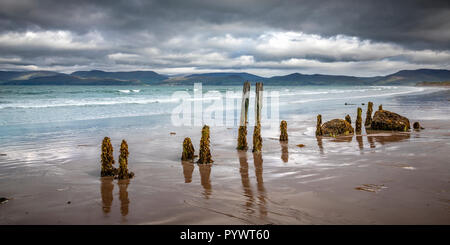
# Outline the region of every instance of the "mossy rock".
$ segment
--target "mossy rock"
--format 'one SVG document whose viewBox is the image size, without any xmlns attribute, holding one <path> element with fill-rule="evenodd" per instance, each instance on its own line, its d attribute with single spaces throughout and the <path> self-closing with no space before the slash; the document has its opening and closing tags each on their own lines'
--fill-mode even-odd
<svg viewBox="0 0 450 245">
<path fill-rule="evenodd" d="M 371 127 L 372 130 L 380 130 L 401 131 L 409 131 L 410 129 L 410 124 L 409 119 L 396 113 L 385 110 L 379 110 L 375 112 L 375 113 L 372 120 Z"/>
<path fill-rule="evenodd" d="M 346 135 L 351 135 L 354 133 L 354 129 L 351 125 L 351 124 L 344 120 L 340 119 L 333 119 L 333 120 L 325 122 L 326 123 L 322 124 L 321 129 L 324 137 L 325 136 L 329 136 L 334 137 Z"/>
</svg>

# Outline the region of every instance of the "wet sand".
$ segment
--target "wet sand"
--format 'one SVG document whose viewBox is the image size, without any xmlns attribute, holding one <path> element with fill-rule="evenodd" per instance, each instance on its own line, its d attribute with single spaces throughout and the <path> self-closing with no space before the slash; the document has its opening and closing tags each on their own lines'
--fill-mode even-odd
<svg viewBox="0 0 450 245">
<path fill-rule="evenodd" d="M 183 138 L 190 136 L 197 151 L 200 139 L 200 128 L 176 128 L 146 132 L 130 131 L 126 137 L 130 150 L 129 167 L 137 176 L 129 181 L 120 181 L 109 178 L 100 178 L 100 144 L 103 136 L 94 134 L 76 141 L 56 142 L 59 146 L 57 154 L 67 156 L 61 159 L 51 157 L 53 144 L 42 144 L 35 154 L 49 155 L 48 167 L 26 174 L 2 175 L 1 195 L 11 199 L 6 203 L 0 204 L 0 224 L 450 224 L 450 172 L 448 163 L 450 148 L 450 123 L 445 120 L 420 121 L 425 130 L 406 133 L 376 132 L 359 136 L 336 138 L 317 138 L 309 133 L 310 127 L 315 124 L 315 117 L 302 121 L 288 121 L 289 143 L 278 142 L 276 132 L 262 129 L 263 149 L 261 155 L 235 150 L 238 128 L 211 127 L 211 147 L 214 163 L 210 165 L 199 165 L 195 163 L 180 161 Z M 110 136 L 117 156 L 122 133 L 113 131 Z M 1 160 L 5 164 L 12 164 L 15 156 L 2 151 Z M 50 161 L 60 161 L 58 165 L 52 165 Z M 251 142 L 251 129 L 247 141 Z"/>
</svg>

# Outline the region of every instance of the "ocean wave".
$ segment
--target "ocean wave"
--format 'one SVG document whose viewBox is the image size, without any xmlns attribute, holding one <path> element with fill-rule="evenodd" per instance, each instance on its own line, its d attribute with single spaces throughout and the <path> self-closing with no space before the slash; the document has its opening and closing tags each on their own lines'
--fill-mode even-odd
<svg viewBox="0 0 450 245">
<path fill-rule="evenodd" d="M 409 90 L 405 91 L 392 92 L 386 93 L 382 93 L 363 95 L 358 95 L 361 93 L 358 93 L 354 95 L 351 94 L 347 96 L 344 97 L 346 98 L 334 98 L 336 97 L 330 98 L 320 98 L 306 99 L 298 100 L 290 102 L 291 103 L 304 103 L 320 101 L 332 100 L 343 99 L 354 99 L 365 98 L 378 97 L 393 96 L 418 92 L 422 92 L 426 89 L 420 88 L 410 87 Z M 363 91 L 358 91 L 361 92 Z"/>
<path fill-rule="evenodd" d="M 118 90 L 118 92 L 123 93 L 133 93 L 131 92 L 135 93 L 138 93 L 142 90 L 137 89 L 127 90 L 129 89 L 125 90 Z"/>
<path fill-rule="evenodd" d="M 42 108 L 65 107 L 76 107 L 99 106 L 119 105 L 124 104 L 142 104 L 165 103 L 174 103 L 180 101 L 177 99 L 170 99 L 172 98 L 164 99 L 143 99 L 131 100 L 127 97 L 125 101 L 124 99 L 113 101 L 109 100 L 93 101 L 78 101 L 68 100 L 52 102 L 46 102 L 40 103 L 36 101 L 31 102 L 27 103 L 14 103 L 10 104 L 0 105 L 0 109 L 27 109 Z"/>
</svg>

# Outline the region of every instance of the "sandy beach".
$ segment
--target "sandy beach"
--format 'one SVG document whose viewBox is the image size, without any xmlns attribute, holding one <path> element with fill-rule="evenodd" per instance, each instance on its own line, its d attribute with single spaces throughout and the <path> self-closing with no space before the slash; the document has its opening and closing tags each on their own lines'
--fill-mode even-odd
<svg viewBox="0 0 450 245">
<path fill-rule="evenodd" d="M 446 118 L 423 119 L 419 116 L 431 106 L 425 102 L 433 95 L 406 95 L 393 97 L 397 104 L 383 105 L 409 117 L 412 122 L 419 120 L 426 130 L 400 133 L 386 132 L 363 132 L 361 136 L 340 137 L 336 138 L 322 137 L 316 138 L 313 132 L 315 125 L 315 114 L 293 114 L 287 119 L 289 143 L 279 143 L 277 130 L 262 128 L 263 146 L 261 155 L 236 150 L 237 127 L 211 127 L 211 151 L 214 162 L 211 166 L 180 161 L 183 139 L 190 136 L 197 153 L 199 145 L 201 127 L 187 127 L 159 126 L 154 129 L 125 126 L 121 129 L 111 131 L 95 128 L 78 136 L 76 130 L 68 132 L 60 137 L 52 136 L 29 143 L 28 148 L 18 148 L 26 142 L 2 148 L 0 159 L 2 170 L 0 186 L 1 194 L 11 200 L 0 205 L 0 224 L 7 224 L 450 224 L 450 174 L 448 162 L 450 149 L 450 123 Z M 129 142 L 129 169 L 136 173 L 135 178 L 125 181 L 114 180 L 108 177 L 100 178 L 100 145 L 106 131 L 111 139 L 116 157 L 123 137 Z M 410 108 L 398 106 L 418 99 L 413 96 L 419 96 L 424 105 L 415 103 L 416 109 L 407 114 Z M 335 106 L 354 114 L 357 105 L 349 107 L 341 103 Z M 322 115 L 328 120 L 334 115 L 330 113 Z M 448 91 L 440 96 L 448 99 Z M 3 145 L 7 145 L 9 140 L 3 139 Z M 250 128 L 248 142 L 252 139 Z"/>
</svg>

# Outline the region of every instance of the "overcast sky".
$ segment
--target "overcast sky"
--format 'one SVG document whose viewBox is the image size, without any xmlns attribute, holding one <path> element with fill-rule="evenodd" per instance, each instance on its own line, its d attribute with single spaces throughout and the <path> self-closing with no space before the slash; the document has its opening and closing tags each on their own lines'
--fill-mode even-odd
<svg viewBox="0 0 450 245">
<path fill-rule="evenodd" d="M 450 1 L 364 1 L 360 0 L 330 1 L 313 0 L 309 1 L 223 0 L 188 1 L 184 0 L 147 1 L 139 0 L 112 1 L 0 0 L 0 70 L 51 70 L 65 72 L 96 69 L 111 71 L 150 70 L 165 74 L 181 74 L 226 71 L 248 72 L 264 76 L 282 75 L 298 72 L 307 74 L 320 73 L 364 76 L 385 75 L 403 69 L 432 68 L 450 69 Z"/>
</svg>

